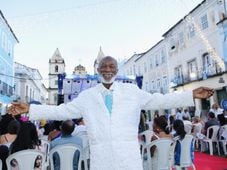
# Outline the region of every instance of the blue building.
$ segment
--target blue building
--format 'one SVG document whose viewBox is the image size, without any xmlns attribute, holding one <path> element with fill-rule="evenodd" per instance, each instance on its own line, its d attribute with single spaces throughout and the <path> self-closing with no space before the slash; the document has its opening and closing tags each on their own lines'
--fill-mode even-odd
<svg viewBox="0 0 227 170">
<path fill-rule="evenodd" d="M 19 42 L 12 29 L 8 23 L 0 9 L 0 103 L 7 103 L 11 102 L 13 93 L 14 81 L 14 71 L 13 67 L 14 59 L 14 48 L 16 43 L 20 43 Z"/>
</svg>

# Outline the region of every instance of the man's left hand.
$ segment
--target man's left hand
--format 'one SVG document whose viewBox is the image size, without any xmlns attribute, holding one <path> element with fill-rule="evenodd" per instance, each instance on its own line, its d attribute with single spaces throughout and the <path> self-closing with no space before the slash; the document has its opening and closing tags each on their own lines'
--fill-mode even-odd
<svg viewBox="0 0 227 170">
<path fill-rule="evenodd" d="M 214 91 L 213 89 L 206 87 L 200 87 L 193 90 L 193 98 L 204 99 L 208 98 L 213 95 Z"/>
</svg>

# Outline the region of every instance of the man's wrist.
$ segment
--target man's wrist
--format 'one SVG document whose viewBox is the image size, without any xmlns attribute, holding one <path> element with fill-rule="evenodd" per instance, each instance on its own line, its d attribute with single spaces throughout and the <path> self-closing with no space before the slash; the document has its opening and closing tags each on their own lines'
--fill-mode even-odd
<svg viewBox="0 0 227 170">
<path fill-rule="evenodd" d="M 196 98 L 195 91 L 196 90 L 192 90 L 192 95 L 194 100 Z"/>
<path fill-rule="evenodd" d="M 27 107 L 25 108 L 27 108 L 25 113 L 28 114 L 29 114 L 30 106 L 31 105 L 27 103 Z"/>
</svg>

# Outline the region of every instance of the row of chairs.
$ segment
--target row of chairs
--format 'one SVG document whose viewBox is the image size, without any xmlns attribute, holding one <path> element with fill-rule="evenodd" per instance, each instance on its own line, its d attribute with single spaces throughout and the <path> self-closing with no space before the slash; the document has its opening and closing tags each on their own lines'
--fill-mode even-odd
<svg viewBox="0 0 227 170">
<path fill-rule="evenodd" d="M 39 157 L 41 161 L 40 160 L 42 170 L 50 169 L 53 170 L 54 168 L 54 164 L 53 157 L 54 153 L 58 153 L 60 160 L 60 169 L 63 170 L 73 170 L 73 162 L 74 154 L 75 152 L 79 152 L 78 170 L 88 170 L 89 168 L 89 159 L 83 152 L 80 148 L 74 144 L 63 144 L 65 145 L 60 145 L 55 147 L 51 150 L 47 156 L 43 153 L 43 152 L 31 149 L 20 151 L 13 154 L 9 156 L 6 160 L 7 168 L 11 169 L 12 165 L 12 161 L 16 160 L 17 161 L 17 165 L 19 170 L 29 170 L 34 169 L 34 165 L 37 158 L 38 157 Z M 0 165 L 1 167 L 1 162 Z"/>
<path fill-rule="evenodd" d="M 143 164 L 144 170 L 167 170 L 171 169 L 174 165 L 174 150 L 176 142 L 170 139 L 165 138 L 161 138 L 146 144 L 142 145 L 142 154 Z M 179 140 L 181 147 L 180 164 L 179 166 L 175 166 L 175 168 L 184 168 L 191 167 L 195 170 L 195 167 L 192 161 L 191 156 L 191 144 L 192 144 L 194 140 L 192 135 L 186 135 L 184 139 L 181 141 Z M 156 146 L 155 150 L 155 154 L 156 154 L 155 158 L 151 157 L 151 147 Z"/>
</svg>

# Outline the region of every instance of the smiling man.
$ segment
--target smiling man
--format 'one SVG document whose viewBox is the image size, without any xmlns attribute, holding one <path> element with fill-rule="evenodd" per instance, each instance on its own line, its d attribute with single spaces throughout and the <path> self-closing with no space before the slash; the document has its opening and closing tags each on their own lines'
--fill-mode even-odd
<svg viewBox="0 0 227 170">
<path fill-rule="evenodd" d="M 213 93 L 212 89 L 202 87 L 189 92 L 177 93 L 163 95 L 158 93 L 156 94 L 151 94 L 139 89 L 136 85 L 127 83 L 119 83 L 114 81 L 118 71 L 117 61 L 113 58 L 108 56 L 102 59 L 99 64 L 98 71 L 101 77 L 101 83 L 94 87 L 81 92 L 78 97 L 69 103 L 56 106 L 29 105 L 25 103 L 14 103 L 8 110 L 9 114 L 16 115 L 24 113 L 28 113 L 31 120 L 35 120 L 44 118 L 54 120 L 62 120 L 83 117 L 85 123 L 87 127 L 88 137 L 89 135 L 90 150 L 91 170 L 142 170 L 142 162 L 139 150 L 139 146 L 137 137 L 138 133 L 138 127 L 141 109 L 150 109 L 154 110 L 190 106 L 194 105 L 193 98 L 205 98 L 210 97 Z"/>
</svg>

